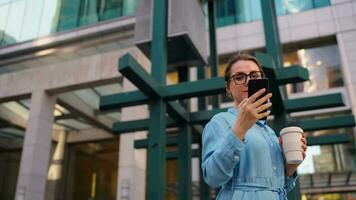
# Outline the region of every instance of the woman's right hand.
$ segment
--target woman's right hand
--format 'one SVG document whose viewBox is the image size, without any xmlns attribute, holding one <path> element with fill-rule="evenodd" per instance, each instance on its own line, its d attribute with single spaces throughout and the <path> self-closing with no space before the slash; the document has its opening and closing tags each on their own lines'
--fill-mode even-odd
<svg viewBox="0 0 356 200">
<path fill-rule="evenodd" d="M 268 101 L 271 97 L 272 97 L 272 93 L 269 93 L 263 97 L 258 100 L 255 100 L 259 97 L 265 92 L 265 89 L 261 89 L 254 94 L 250 97 L 245 99 L 238 105 L 239 111 L 238 117 L 236 121 L 232 130 L 236 135 L 239 139 L 243 140 L 245 137 L 247 130 L 251 128 L 258 120 L 267 116 L 270 114 L 270 110 L 266 110 L 271 107 L 272 103 Z M 268 102 L 269 103 L 265 103 L 267 100 Z M 265 110 L 267 111 L 263 112 L 261 112 Z"/>
</svg>

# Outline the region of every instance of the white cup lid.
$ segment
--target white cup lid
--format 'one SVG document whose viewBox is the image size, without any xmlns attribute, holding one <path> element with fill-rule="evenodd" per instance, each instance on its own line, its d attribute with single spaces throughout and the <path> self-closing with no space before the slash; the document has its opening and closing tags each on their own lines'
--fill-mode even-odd
<svg viewBox="0 0 356 200">
<path fill-rule="evenodd" d="M 283 128 L 280 132 L 282 134 L 288 133 L 291 132 L 298 132 L 302 133 L 304 132 L 303 129 L 299 128 L 301 127 L 294 126 L 290 126 L 290 127 Z"/>
</svg>

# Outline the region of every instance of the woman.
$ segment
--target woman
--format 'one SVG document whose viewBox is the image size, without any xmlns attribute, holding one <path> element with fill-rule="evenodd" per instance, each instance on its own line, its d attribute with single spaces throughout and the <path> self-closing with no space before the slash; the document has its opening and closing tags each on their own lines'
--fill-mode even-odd
<svg viewBox="0 0 356 200">
<path fill-rule="evenodd" d="M 215 188 L 222 187 L 217 197 L 218 200 L 254 200 L 258 199 L 265 200 L 282 200 L 287 199 L 287 192 L 293 188 L 297 177 L 295 172 L 298 165 L 285 164 L 281 148 L 279 141 L 274 132 L 264 121 L 259 120 L 269 115 L 271 111 L 264 111 L 272 106 L 271 102 L 266 103 L 272 96 L 271 92 L 258 100 L 255 100 L 264 92 L 264 88 L 248 98 L 248 89 L 247 84 L 250 79 L 258 79 L 264 77 L 262 68 L 256 58 L 246 54 L 238 54 L 231 59 L 228 63 L 225 73 L 226 88 L 228 96 L 234 100 L 234 107 L 225 112 L 220 113 L 214 116 L 206 126 L 203 132 L 203 155 L 202 168 L 205 181 L 211 186 Z M 305 158 L 306 144 L 306 140 L 303 134 L 302 142 L 303 158 Z"/>
</svg>

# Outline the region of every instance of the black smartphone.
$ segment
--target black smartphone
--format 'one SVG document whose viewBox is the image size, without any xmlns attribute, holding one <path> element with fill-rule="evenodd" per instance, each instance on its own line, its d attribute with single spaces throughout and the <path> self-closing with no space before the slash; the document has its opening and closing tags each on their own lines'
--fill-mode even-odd
<svg viewBox="0 0 356 200">
<path fill-rule="evenodd" d="M 265 88 L 266 90 L 261 96 L 256 99 L 259 99 L 263 97 L 267 94 L 268 94 L 268 88 L 269 90 L 268 83 L 268 79 L 264 78 L 260 79 L 250 79 L 248 83 L 248 97 L 252 96 L 255 93 L 261 89 Z M 266 120 L 267 118 L 266 116 L 265 118 L 261 118 L 261 120 Z M 265 110 L 260 113 L 265 112 L 268 110 Z M 268 101 L 264 102 L 267 103 L 267 102 Z"/>
</svg>

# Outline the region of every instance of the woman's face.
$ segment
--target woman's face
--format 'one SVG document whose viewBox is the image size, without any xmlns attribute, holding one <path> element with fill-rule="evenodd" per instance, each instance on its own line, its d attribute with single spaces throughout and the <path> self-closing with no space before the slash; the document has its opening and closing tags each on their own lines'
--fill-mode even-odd
<svg viewBox="0 0 356 200">
<path fill-rule="evenodd" d="M 227 91 L 231 93 L 236 106 L 238 106 L 240 103 L 244 98 L 248 98 L 248 85 L 249 77 L 247 77 L 246 83 L 241 85 L 236 85 L 233 79 L 231 78 L 229 82 L 228 84 L 227 82 Z M 232 65 L 231 70 L 230 77 L 238 73 L 250 74 L 251 72 L 256 71 L 260 71 L 260 69 L 256 63 L 252 61 L 246 60 L 241 60 L 236 62 Z"/>
</svg>

